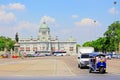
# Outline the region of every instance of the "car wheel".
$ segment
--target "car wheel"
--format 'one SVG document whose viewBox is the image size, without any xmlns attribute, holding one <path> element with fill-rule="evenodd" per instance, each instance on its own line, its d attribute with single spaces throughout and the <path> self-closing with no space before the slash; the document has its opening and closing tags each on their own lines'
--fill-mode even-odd
<svg viewBox="0 0 120 80">
<path fill-rule="evenodd" d="M 80 69 L 82 69 L 81 63 L 80 65 Z"/>
</svg>

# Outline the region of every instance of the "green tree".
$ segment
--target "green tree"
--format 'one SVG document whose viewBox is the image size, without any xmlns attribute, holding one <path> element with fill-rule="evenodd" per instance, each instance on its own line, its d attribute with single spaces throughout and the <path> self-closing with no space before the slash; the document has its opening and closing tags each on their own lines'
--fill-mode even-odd
<svg viewBox="0 0 120 80">
<path fill-rule="evenodd" d="M 96 40 L 87 42 L 82 45 L 85 47 L 94 47 L 95 51 L 98 52 L 98 51 L 102 52 L 106 52 L 106 47 L 105 42 L 106 44 L 106 38 L 105 37 L 101 37 Z"/>
<path fill-rule="evenodd" d="M 101 37 L 99 38 L 95 41 L 94 42 L 95 44 L 94 45 L 96 49 L 96 51 L 105 52 L 106 52 L 106 37 Z"/>
<path fill-rule="evenodd" d="M 4 51 L 5 47 L 9 52 L 11 48 L 14 49 L 15 40 L 14 42 L 11 38 L 7 38 L 3 36 L 0 36 L 0 51 Z"/>
<path fill-rule="evenodd" d="M 86 42 L 81 46 L 86 47 L 93 47 L 93 41 L 89 41 L 87 42 Z"/>
<path fill-rule="evenodd" d="M 0 51 L 3 51 L 6 46 L 5 43 L 5 37 L 1 36 L 0 39 Z"/>
<path fill-rule="evenodd" d="M 107 41 L 108 45 L 108 50 L 111 51 L 117 51 L 118 49 L 118 45 L 120 41 L 120 22 L 118 21 L 117 21 L 113 23 L 108 27 L 108 29 L 104 34 L 105 37 L 107 38 L 108 42 Z"/>
<path fill-rule="evenodd" d="M 117 21 L 113 23 L 109 26 L 108 25 L 108 30 L 104 33 L 104 37 L 101 37 L 96 40 L 87 42 L 86 42 L 82 45 L 86 47 L 87 46 L 91 47 L 90 46 L 95 48 L 95 51 L 110 52 L 117 51 L 118 49 L 118 45 L 120 41 L 120 22 L 118 21 Z"/>
</svg>

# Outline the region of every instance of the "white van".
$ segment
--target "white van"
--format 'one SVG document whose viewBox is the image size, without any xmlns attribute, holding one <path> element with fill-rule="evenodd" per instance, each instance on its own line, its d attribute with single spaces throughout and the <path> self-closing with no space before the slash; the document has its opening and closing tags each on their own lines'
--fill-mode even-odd
<svg viewBox="0 0 120 80">
<path fill-rule="evenodd" d="M 89 66 L 89 54 L 93 52 L 94 52 L 94 48 L 92 47 L 80 47 L 78 53 L 78 68 L 82 68 L 88 66 Z"/>
</svg>

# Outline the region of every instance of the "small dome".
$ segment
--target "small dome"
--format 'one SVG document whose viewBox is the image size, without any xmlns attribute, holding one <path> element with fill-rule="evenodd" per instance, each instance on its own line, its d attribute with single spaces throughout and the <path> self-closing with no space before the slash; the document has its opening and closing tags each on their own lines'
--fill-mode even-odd
<svg viewBox="0 0 120 80">
<path fill-rule="evenodd" d="M 44 23 L 40 25 L 40 29 L 49 29 L 48 25 L 44 22 L 42 22 Z"/>
<path fill-rule="evenodd" d="M 69 36 L 68 41 L 72 41 L 71 42 L 76 40 L 71 37 L 70 38 Z"/>
</svg>

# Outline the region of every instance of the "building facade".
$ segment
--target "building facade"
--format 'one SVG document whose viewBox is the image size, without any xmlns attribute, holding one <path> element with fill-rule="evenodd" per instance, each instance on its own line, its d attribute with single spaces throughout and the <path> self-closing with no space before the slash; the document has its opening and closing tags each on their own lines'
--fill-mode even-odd
<svg viewBox="0 0 120 80">
<path fill-rule="evenodd" d="M 38 38 L 31 38 L 33 37 L 29 38 L 21 38 L 19 41 L 20 46 L 20 50 L 18 51 L 22 52 L 29 53 L 37 51 L 46 52 L 63 51 L 64 51 L 68 54 L 72 55 L 76 54 L 76 44 L 77 42 L 71 37 L 67 39 L 69 40 L 64 41 L 60 41 L 57 36 L 55 38 L 51 37 L 50 33 L 50 29 L 46 23 L 44 21 L 44 23 L 40 25 L 38 36 Z"/>
</svg>

